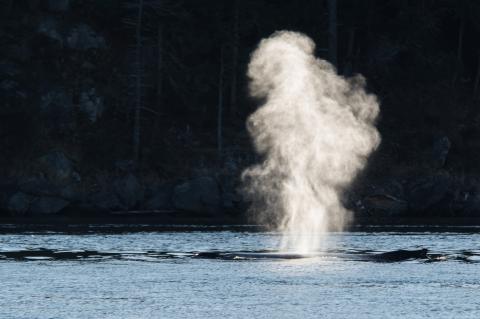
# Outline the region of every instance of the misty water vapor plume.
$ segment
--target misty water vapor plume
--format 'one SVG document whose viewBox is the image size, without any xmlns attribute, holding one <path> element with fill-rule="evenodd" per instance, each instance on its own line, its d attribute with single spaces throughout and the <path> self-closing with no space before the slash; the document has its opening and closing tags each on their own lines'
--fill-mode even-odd
<svg viewBox="0 0 480 319">
<path fill-rule="evenodd" d="M 256 151 L 260 156 L 262 162 L 245 170 L 243 176 L 245 193 L 252 204 L 251 209 L 258 222 L 275 227 L 284 233 L 281 250 L 305 253 L 316 251 L 321 248 L 322 237 L 327 231 L 343 229 L 349 214 L 342 204 L 340 197 L 358 173 L 365 165 L 369 155 L 379 145 L 380 137 L 374 125 L 379 111 L 376 96 L 366 93 L 364 79 L 359 76 L 349 79 L 337 75 L 335 68 L 326 61 L 314 56 L 315 44 L 310 38 L 301 33 L 282 31 L 262 40 L 252 55 L 248 68 L 251 95 L 265 102 L 247 119 L 247 128 L 253 140 Z"/>
</svg>

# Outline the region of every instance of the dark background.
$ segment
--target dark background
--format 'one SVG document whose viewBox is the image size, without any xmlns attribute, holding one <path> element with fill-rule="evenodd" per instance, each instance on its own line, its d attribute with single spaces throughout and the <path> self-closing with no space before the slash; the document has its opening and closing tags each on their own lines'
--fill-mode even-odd
<svg viewBox="0 0 480 319">
<path fill-rule="evenodd" d="M 365 172 L 345 196 L 345 203 L 359 215 L 375 218 L 401 216 L 437 218 L 454 217 L 480 217 L 479 174 L 480 124 L 479 120 L 480 74 L 480 1 L 418 0 L 319 0 L 289 1 L 259 0 L 135 0 L 125 1 L 103 0 L 2 0 L 0 15 L 0 207 L 6 216 L 136 210 L 180 211 L 226 217 L 242 215 L 246 205 L 238 192 L 239 176 L 245 166 L 256 160 L 244 125 L 246 117 L 258 106 L 248 96 L 248 81 L 245 74 L 250 55 L 260 40 L 278 30 L 291 30 L 305 33 L 317 42 L 317 55 L 334 63 L 339 73 L 347 77 L 359 73 L 366 77 L 369 91 L 377 95 L 381 103 L 381 114 L 378 124 L 383 141 Z"/>
</svg>

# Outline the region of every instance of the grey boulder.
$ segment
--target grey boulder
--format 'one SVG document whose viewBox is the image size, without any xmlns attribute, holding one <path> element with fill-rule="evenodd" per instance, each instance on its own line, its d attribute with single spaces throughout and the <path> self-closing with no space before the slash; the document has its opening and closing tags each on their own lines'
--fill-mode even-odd
<svg viewBox="0 0 480 319">
<path fill-rule="evenodd" d="M 142 186 L 138 180 L 136 176 L 130 173 L 124 176 L 120 177 L 115 180 L 113 184 L 113 188 L 115 193 L 122 205 L 128 208 L 132 208 L 136 206 L 143 200 L 144 196 L 144 191 Z"/>
<path fill-rule="evenodd" d="M 32 214 L 54 214 L 58 213 L 69 205 L 69 201 L 61 198 L 55 197 L 42 196 L 40 197 L 34 197 L 30 203 L 29 212 Z"/>
<path fill-rule="evenodd" d="M 414 211 L 422 211 L 427 210 L 437 204 L 447 195 L 450 185 L 450 180 L 447 174 L 440 174 L 425 176 L 413 179 L 409 184 L 407 188 L 407 197 L 410 209 Z"/>
<path fill-rule="evenodd" d="M 167 186 L 159 186 L 150 190 L 149 195 L 145 201 L 144 208 L 148 210 L 171 209 L 173 205 L 172 200 L 172 191 L 171 187 Z"/>
<path fill-rule="evenodd" d="M 32 201 L 32 196 L 26 194 L 22 192 L 16 192 L 9 198 L 6 207 L 9 212 L 15 215 L 23 215 L 27 213 L 29 209 L 31 201 Z"/>
<path fill-rule="evenodd" d="M 85 206 L 91 209 L 99 210 L 112 211 L 121 210 L 125 210 L 128 208 L 123 204 L 121 203 L 117 195 L 111 192 L 105 191 L 97 191 L 92 193 L 88 196 L 87 200 L 84 206 Z"/>
<path fill-rule="evenodd" d="M 63 152 L 57 151 L 53 151 L 41 157 L 37 160 L 37 164 L 40 170 L 45 176 L 48 180 L 53 182 L 60 183 L 79 182 L 80 180 L 79 174 L 75 172 L 73 163 L 71 162 Z"/>
<path fill-rule="evenodd" d="M 221 202 L 220 189 L 218 184 L 214 178 L 208 177 L 199 177 L 179 185 L 174 188 L 173 199 L 174 207 L 179 210 L 201 213 L 203 212 L 212 213 L 218 212 Z"/>
<path fill-rule="evenodd" d="M 365 207 L 370 213 L 379 214 L 394 215 L 398 215 L 402 214 L 406 212 L 408 208 L 408 204 L 406 201 L 387 194 L 376 194 L 374 195 L 370 195 L 364 198 L 363 203 Z"/>
</svg>

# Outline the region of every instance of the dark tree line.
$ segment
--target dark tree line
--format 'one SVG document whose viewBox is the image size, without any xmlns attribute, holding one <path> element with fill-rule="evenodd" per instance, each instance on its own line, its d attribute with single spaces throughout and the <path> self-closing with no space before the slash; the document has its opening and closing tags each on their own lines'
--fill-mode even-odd
<svg viewBox="0 0 480 319">
<path fill-rule="evenodd" d="M 89 170 L 108 169 L 118 159 L 131 159 L 139 170 L 154 170 L 166 178 L 188 175 L 192 167 L 223 166 L 230 161 L 238 161 L 239 165 L 251 154 L 249 140 L 244 128 L 245 117 L 255 108 L 256 102 L 249 99 L 245 72 L 250 54 L 260 40 L 277 30 L 286 29 L 304 32 L 317 42 L 317 56 L 330 60 L 346 77 L 361 72 L 367 79 L 370 90 L 378 95 L 382 103 L 382 114 L 379 125 L 384 141 L 377 157 L 378 165 L 405 166 L 417 164 L 419 153 L 444 135 L 453 142 L 448 166 L 463 171 L 477 171 L 470 158 L 478 153 L 480 76 L 480 5 L 479 1 L 419 0 L 306 0 L 302 1 L 248 0 L 134 0 L 116 1 L 70 0 L 46 1 L 3 1 L 0 25 L 0 97 L 0 142 L 3 169 L 21 166 L 50 149 L 62 149 Z"/>
</svg>

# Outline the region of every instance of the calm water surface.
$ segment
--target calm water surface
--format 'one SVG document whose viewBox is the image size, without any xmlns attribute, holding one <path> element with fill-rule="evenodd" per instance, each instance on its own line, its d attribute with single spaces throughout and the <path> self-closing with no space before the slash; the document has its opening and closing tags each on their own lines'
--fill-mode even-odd
<svg viewBox="0 0 480 319">
<path fill-rule="evenodd" d="M 333 234 L 325 246 L 325 252 L 309 258 L 292 259 L 276 258 L 221 258 L 235 252 L 273 251 L 279 246 L 280 235 L 273 233 L 220 231 L 195 231 L 191 232 L 144 232 L 113 234 L 12 233 L 0 235 L 0 281 L 1 285 L 0 318 L 262 318 L 480 318 L 480 233 L 428 233 L 364 232 Z M 414 249 L 427 248 L 435 260 L 415 259 L 398 262 L 377 262 L 361 260 L 356 257 L 401 249 Z"/>
</svg>

